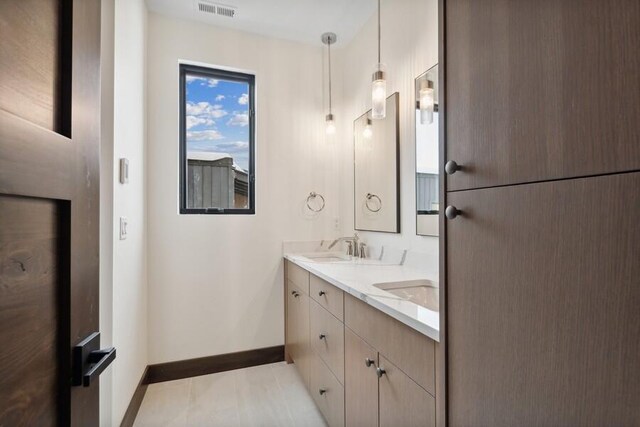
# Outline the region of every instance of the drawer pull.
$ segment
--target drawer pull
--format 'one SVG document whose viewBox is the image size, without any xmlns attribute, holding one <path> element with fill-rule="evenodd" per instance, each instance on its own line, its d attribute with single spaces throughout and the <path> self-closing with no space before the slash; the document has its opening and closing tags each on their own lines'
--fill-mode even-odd
<svg viewBox="0 0 640 427">
<path fill-rule="evenodd" d="M 326 293 L 325 291 L 319 291 L 318 294 L 319 296 L 323 296 L 327 294 Z"/>
<path fill-rule="evenodd" d="M 366 367 L 370 367 L 374 364 L 374 360 L 373 360 L 369 358 L 365 358 L 365 363 Z"/>
<path fill-rule="evenodd" d="M 326 339 L 326 334 L 320 334 L 319 337 L 320 340 Z"/>
<path fill-rule="evenodd" d="M 378 378 L 381 378 L 384 374 L 385 376 L 386 372 L 384 368 L 380 367 L 379 366 L 376 370 L 376 375 L 377 373 Z"/>
<path fill-rule="evenodd" d="M 326 389 L 322 388 L 320 390 L 319 388 L 319 393 L 321 396 L 325 394 L 327 391 Z"/>
</svg>

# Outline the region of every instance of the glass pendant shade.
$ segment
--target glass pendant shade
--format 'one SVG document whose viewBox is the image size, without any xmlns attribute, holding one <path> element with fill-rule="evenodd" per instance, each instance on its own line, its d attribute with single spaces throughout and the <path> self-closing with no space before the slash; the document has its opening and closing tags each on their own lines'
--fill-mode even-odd
<svg viewBox="0 0 640 427">
<path fill-rule="evenodd" d="M 372 76 L 372 119 L 384 119 L 386 116 L 386 100 L 387 96 L 386 79 L 383 64 L 378 64 Z"/>
<path fill-rule="evenodd" d="M 327 135 L 331 135 L 335 133 L 336 131 L 335 123 L 334 121 L 333 114 L 330 114 L 326 115 L 326 133 Z"/>
<path fill-rule="evenodd" d="M 434 107 L 435 103 L 434 98 L 434 89 L 428 86 L 424 86 L 419 92 L 420 119 L 421 124 L 432 124 L 434 115 Z"/>
</svg>

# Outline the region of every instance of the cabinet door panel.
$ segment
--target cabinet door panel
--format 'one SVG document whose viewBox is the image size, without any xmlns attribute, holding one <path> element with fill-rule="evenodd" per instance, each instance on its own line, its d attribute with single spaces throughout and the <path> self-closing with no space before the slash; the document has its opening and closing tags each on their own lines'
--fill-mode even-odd
<svg viewBox="0 0 640 427">
<path fill-rule="evenodd" d="M 623 174 L 450 193 L 447 199 L 464 213 L 447 224 L 447 273 L 448 417 L 451 425 L 511 426 L 516 425 L 640 425 L 640 370 L 638 364 L 640 347 L 640 173 Z"/>
<path fill-rule="evenodd" d="M 310 299 L 309 326 L 310 334 L 309 338 L 310 342 L 310 346 L 332 371 L 342 384 L 344 380 L 344 325 L 335 317 L 316 302 Z"/>
<path fill-rule="evenodd" d="M 447 191 L 634 170 L 640 170 L 640 54 L 640 3 L 636 0 L 565 0 L 561 1 L 447 0 L 445 17 L 447 158 L 465 167 L 447 179 Z"/>
<path fill-rule="evenodd" d="M 289 281 L 288 286 L 289 287 L 287 309 L 287 349 L 305 383 L 308 387 L 309 381 L 309 359 L 310 355 L 309 338 L 309 297 Z"/>
<path fill-rule="evenodd" d="M 344 389 L 342 385 L 319 357 L 314 354 L 310 355 L 310 382 L 309 391 L 324 417 L 330 427 L 344 427 L 345 423 L 344 414 Z"/>
<path fill-rule="evenodd" d="M 377 357 L 378 353 L 363 340 L 350 330 L 345 327 L 345 401 L 346 423 L 347 427 L 370 427 L 378 425 L 378 378 L 376 374 Z M 368 367 L 365 362 L 368 359 L 374 362 Z"/>
<path fill-rule="evenodd" d="M 388 360 L 381 355 L 379 355 L 379 365 L 387 372 L 379 379 L 379 427 L 395 427 L 399 426 L 408 427 L 430 427 L 435 426 L 435 398 L 428 393 Z"/>
</svg>

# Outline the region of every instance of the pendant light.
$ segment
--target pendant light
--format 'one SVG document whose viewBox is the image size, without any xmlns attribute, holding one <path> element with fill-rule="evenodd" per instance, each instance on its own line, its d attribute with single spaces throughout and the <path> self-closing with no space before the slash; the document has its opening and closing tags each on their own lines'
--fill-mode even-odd
<svg viewBox="0 0 640 427">
<path fill-rule="evenodd" d="M 380 0 L 378 0 L 378 62 L 372 76 L 372 119 L 384 119 L 386 116 L 386 75 L 384 66 L 381 62 L 381 33 L 380 16 L 381 12 L 380 7 Z"/>
<path fill-rule="evenodd" d="M 336 129 L 334 121 L 334 117 L 332 113 L 332 90 L 331 67 L 331 45 L 337 41 L 337 37 L 335 33 L 327 32 L 322 35 L 321 38 L 322 42 L 328 46 L 328 50 L 329 86 L 329 113 L 325 116 L 326 126 L 326 133 L 330 135 L 335 133 Z"/>
<path fill-rule="evenodd" d="M 420 124 L 432 124 L 433 122 L 435 105 L 434 94 L 434 82 L 427 79 L 422 83 L 422 87 L 419 91 L 419 94 Z"/>
</svg>

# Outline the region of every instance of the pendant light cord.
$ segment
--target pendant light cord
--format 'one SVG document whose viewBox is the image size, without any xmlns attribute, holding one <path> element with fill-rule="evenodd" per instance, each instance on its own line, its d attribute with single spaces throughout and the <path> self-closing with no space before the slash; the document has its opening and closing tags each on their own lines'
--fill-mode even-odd
<svg viewBox="0 0 640 427">
<path fill-rule="evenodd" d="M 332 112 L 332 87 L 331 66 L 331 40 L 330 36 L 327 45 L 328 43 L 328 54 L 329 76 L 329 114 L 333 113 Z"/>
<path fill-rule="evenodd" d="M 381 13 L 380 10 L 381 0 L 378 0 L 378 64 L 380 64 L 381 60 L 381 21 L 380 17 Z"/>
</svg>

